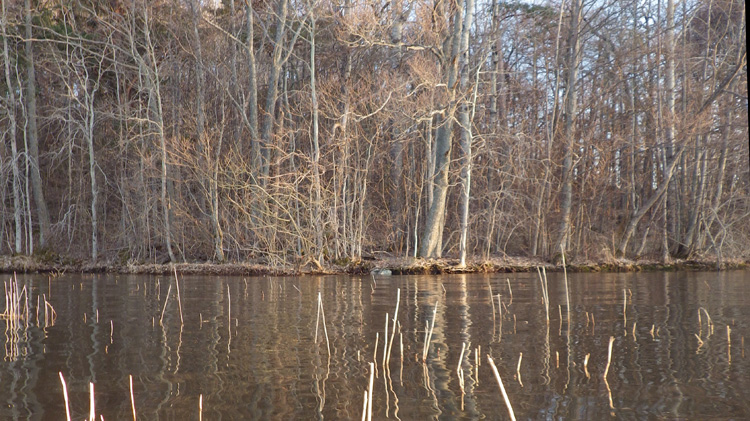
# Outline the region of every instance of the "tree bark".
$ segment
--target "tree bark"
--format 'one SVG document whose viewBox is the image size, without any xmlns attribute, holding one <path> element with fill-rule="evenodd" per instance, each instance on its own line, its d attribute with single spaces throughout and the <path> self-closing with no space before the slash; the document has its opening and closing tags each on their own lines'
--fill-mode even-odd
<svg viewBox="0 0 750 421">
<path fill-rule="evenodd" d="M 573 163 L 574 135 L 575 123 L 577 111 L 577 79 L 581 60 L 579 32 L 582 8 L 582 0 L 573 0 L 568 40 L 568 54 L 566 60 L 567 67 L 566 80 L 564 122 L 563 143 L 562 184 L 560 204 L 561 216 L 557 245 L 557 249 L 564 255 L 567 248 L 568 238 L 571 229 L 570 224 L 570 217 L 572 206 Z"/>
<path fill-rule="evenodd" d="M 39 243 L 41 247 L 46 247 L 50 234 L 50 217 L 44 196 L 39 164 L 39 149 L 38 145 L 39 139 L 37 124 L 36 91 L 36 82 L 31 15 L 31 0 L 25 0 L 25 30 L 26 68 L 27 72 L 26 79 L 26 105 L 28 120 L 27 134 L 29 150 L 30 173 L 33 195 L 39 223 Z"/>
</svg>

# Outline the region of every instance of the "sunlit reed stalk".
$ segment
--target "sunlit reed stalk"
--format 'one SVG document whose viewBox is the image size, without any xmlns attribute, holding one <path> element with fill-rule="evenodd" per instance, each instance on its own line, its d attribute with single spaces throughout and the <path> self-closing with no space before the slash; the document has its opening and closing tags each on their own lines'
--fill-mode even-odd
<svg viewBox="0 0 750 421">
<path fill-rule="evenodd" d="M 370 369 L 370 374 L 368 394 L 367 411 L 367 421 L 372 421 L 372 404 L 373 398 L 372 400 L 374 385 L 374 378 L 375 362 L 369 363 Z"/>
<path fill-rule="evenodd" d="M 376 332 L 376 337 L 373 355 L 373 361 L 377 362 L 377 354 L 379 339 L 379 332 Z"/>
<path fill-rule="evenodd" d="M 95 400 L 94 395 L 95 397 L 94 390 L 94 384 L 95 383 L 91 382 L 89 383 L 90 387 L 90 407 L 89 420 L 91 421 L 95 421 L 96 419 Z"/>
<path fill-rule="evenodd" d="M 132 375 L 129 375 L 129 383 L 130 395 L 132 412 L 134 421 L 137 421 L 136 409 L 135 405 L 134 396 L 133 379 Z"/>
<path fill-rule="evenodd" d="M 165 312 L 168 302 L 171 290 L 171 285 L 170 283 L 167 294 L 165 298 L 165 302 L 163 308 L 160 319 L 160 325 L 163 324 L 163 320 Z"/>
<path fill-rule="evenodd" d="M 200 394 L 199 399 L 199 421 L 202 421 L 203 401 L 203 396 L 204 395 Z"/>
<path fill-rule="evenodd" d="M 522 351 L 519 356 L 519 358 L 517 366 L 517 376 L 519 383 L 522 386 L 520 387 L 524 387 L 522 382 L 520 370 L 523 356 L 523 355 Z"/>
<path fill-rule="evenodd" d="M 176 268 L 174 268 L 175 279 L 177 294 L 178 304 L 181 323 L 182 324 L 184 324 L 182 307 L 181 304 L 181 298 L 179 285 L 179 281 L 177 273 Z"/>
<path fill-rule="evenodd" d="M 510 298 L 509 305 L 512 304 L 513 298 L 513 294 L 509 278 L 506 278 L 507 283 L 509 290 L 509 294 Z"/>
<path fill-rule="evenodd" d="M 494 328 L 496 321 L 496 314 L 494 300 L 494 295 L 492 291 L 492 286 L 488 278 L 487 280 L 488 288 L 490 295 L 490 301 L 492 309 L 493 324 L 493 328 Z"/>
<path fill-rule="evenodd" d="M 627 316 L 626 312 L 627 308 L 627 300 L 626 289 L 623 289 L 623 314 L 624 324 L 626 327 L 627 323 Z"/>
<path fill-rule="evenodd" d="M 500 322 L 499 325 L 500 325 L 499 330 L 499 337 L 500 341 L 502 338 L 502 334 L 503 316 L 502 307 L 501 296 L 499 293 L 496 296 L 497 301 L 498 305 L 498 314 Z"/>
<path fill-rule="evenodd" d="M 459 378 L 459 382 L 463 388 L 463 373 L 462 364 L 463 358 L 466 348 L 466 343 L 462 343 L 462 348 L 459 357 L 456 371 Z"/>
<path fill-rule="evenodd" d="M 636 328 L 637 322 L 634 322 L 633 326 L 632 331 L 633 340 L 636 341 Z"/>
<path fill-rule="evenodd" d="M 613 345 L 615 338 L 611 336 L 609 341 L 608 352 L 608 358 L 606 367 L 603 376 L 604 380 L 605 378 L 606 380 L 607 376 L 611 361 L 612 351 Z"/>
<path fill-rule="evenodd" d="M 368 399 L 368 392 L 364 391 L 363 405 L 362 416 L 361 421 L 366 421 L 367 417 Z"/>
<path fill-rule="evenodd" d="M 704 307 L 700 307 L 698 310 L 699 326 L 699 334 L 703 333 L 702 332 L 701 314 L 701 310 L 706 315 L 707 321 L 707 334 L 709 335 L 713 334 L 713 323 L 711 318 L 707 311 Z"/>
<path fill-rule="evenodd" d="M 537 266 L 537 270 L 540 282 L 540 286 L 542 291 L 542 302 L 545 307 L 546 317 L 546 321 L 548 325 L 550 320 L 549 315 L 549 303 L 548 290 L 546 276 L 546 271 L 543 267 L 541 271 Z M 544 276 L 542 274 L 544 270 Z"/>
<path fill-rule="evenodd" d="M 590 374 L 587 368 L 588 360 L 589 362 L 590 353 L 587 353 L 584 360 L 584 368 L 585 374 L 587 378 L 590 378 Z"/>
<path fill-rule="evenodd" d="M 385 322 L 384 343 L 382 361 L 382 366 L 384 371 L 385 371 L 387 355 L 389 344 L 388 339 L 389 341 L 388 335 L 389 319 L 389 315 L 390 314 L 386 313 Z"/>
<path fill-rule="evenodd" d="M 65 401 L 66 417 L 67 421 L 71 421 L 69 402 L 67 387 L 64 377 L 62 373 L 63 372 L 59 372 L 59 375 L 63 390 L 64 400 Z"/>
<path fill-rule="evenodd" d="M 320 292 L 318 294 L 318 313 L 316 323 L 315 339 L 315 343 L 317 343 L 318 328 L 318 324 L 322 315 L 323 328 L 326 340 L 327 349 L 329 357 L 331 355 L 330 350 L 330 345 L 329 338 L 327 332 L 325 317 L 322 300 L 322 296 Z"/>
<path fill-rule="evenodd" d="M 727 351 L 728 363 L 731 364 L 731 329 L 729 325 L 726 326 L 727 336 Z"/>
<path fill-rule="evenodd" d="M 433 332 L 435 323 L 437 309 L 439 301 L 434 306 L 432 322 L 429 331 L 426 336 L 425 344 L 424 345 L 422 358 L 423 362 L 426 361 Z"/>
<path fill-rule="evenodd" d="M 391 352 L 393 344 L 395 338 L 396 328 L 398 320 L 398 314 L 400 302 L 400 288 L 397 288 L 397 297 L 393 320 L 393 329 L 389 343 L 388 349 L 387 353 L 386 364 L 389 365 L 390 361 Z"/>
<path fill-rule="evenodd" d="M 478 346 L 475 350 L 475 362 L 474 366 L 475 370 L 475 383 L 477 387 L 479 383 L 479 377 L 478 372 L 480 364 L 481 366 L 480 352 L 481 346 Z"/>
<path fill-rule="evenodd" d="M 564 274 L 565 289 L 566 293 L 567 317 L 567 327 L 570 331 L 571 323 L 571 313 L 570 300 L 569 287 L 567 274 L 565 254 L 563 251 L 562 256 L 562 262 Z"/>
<path fill-rule="evenodd" d="M 491 356 L 487 355 L 488 362 L 489 362 L 494 374 L 502 394 L 504 400 L 507 407 L 510 418 L 514 421 L 516 420 L 513 409 L 503 384 L 497 368 Z"/>
</svg>

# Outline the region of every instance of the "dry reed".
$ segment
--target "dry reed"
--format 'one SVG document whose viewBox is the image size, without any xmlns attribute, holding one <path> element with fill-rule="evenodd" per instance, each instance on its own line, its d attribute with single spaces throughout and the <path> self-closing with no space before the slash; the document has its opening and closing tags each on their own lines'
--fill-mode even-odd
<svg viewBox="0 0 750 421">
<path fill-rule="evenodd" d="M 174 268 L 175 279 L 177 294 L 178 303 L 180 318 L 181 324 L 184 324 L 183 314 L 181 302 L 181 298 L 179 285 L 179 281 L 177 273 L 176 268 Z"/>
<path fill-rule="evenodd" d="M 134 421 L 137 421 L 136 409 L 135 404 L 134 396 L 133 379 L 132 375 L 129 375 L 129 383 L 130 395 L 132 412 Z"/>
<path fill-rule="evenodd" d="M 488 353 L 487 358 L 489 362 L 494 374 L 499 386 L 502 395 L 507 407 L 510 418 L 514 421 L 516 420 L 513 409 L 503 384 L 497 368 L 491 356 Z"/>
<path fill-rule="evenodd" d="M 71 416 L 70 412 L 69 399 L 68 395 L 67 386 L 63 375 L 62 372 L 59 372 L 59 376 L 62 386 L 63 390 L 64 402 L 65 400 L 66 417 L 67 421 L 71 421 Z"/>
<path fill-rule="evenodd" d="M 90 404 L 89 421 L 95 421 L 96 417 L 95 402 L 94 385 L 93 381 L 89 383 L 90 389 Z"/>
<path fill-rule="evenodd" d="M 372 421 L 372 403 L 373 399 L 372 399 L 374 387 L 374 377 L 375 363 L 369 363 L 370 367 L 370 374 L 368 394 L 367 411 L 367 421 Z"/>
<path fill-rule="evenodd" d="M 604 373 L 603 378 L 606 380 L 611 361 L 612 351 L 613 345 L 615 338 L 611 336 L 609 341 L 608 352 L 608 358 L 606 367 Z"/>
</svg>

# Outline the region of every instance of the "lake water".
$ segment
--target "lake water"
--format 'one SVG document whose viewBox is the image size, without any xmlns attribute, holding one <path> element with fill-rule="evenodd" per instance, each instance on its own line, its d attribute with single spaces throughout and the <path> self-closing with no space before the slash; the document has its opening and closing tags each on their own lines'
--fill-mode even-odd
<svg viewBox="0 0 750 421">
<path fill-rule="evenodd" d="M 0 321 L 5 327 L 4 359 L 0 365 L 0 419 L 65 419 L 66 407 L 60 372 L 65 380 L 72 419 L 85 419 L 90 412 L 90 383 L 94 384 L 96 419 L 125 420 L 133 418 L 129 381 L 132 375 L 134 406 L 139 419 L 185 420 L 274 419 L 361 419 L 373 361 L 372 419 L 507 419 L 509 413 L 487 355 L 493 358 L 517 419 L 557 419 L 750 418 L 750 362 L 745 354 L 745 337 L 750 338 L 750 272 L 737 271 L 720 273 L 571 274 L 569 278 L 570 312 L 562 274 L 548 274 L 549 324 L 538 274 L 518 274 L 382 277 L 306 277 L 296 278 L 180 277 L 179 292 L 174 278 L 113 275 L 64 275 L 50 280 L 46 275 L 18 276 L 18 307 L 8 309 Z M 435 323 L 426 357 L 423 362 L 426 325 Z M 610 338 L 614 338 L 608 374 L 604 380 Z M 397 331 L 392 334 L 397 300 Z M 320 293 L 323 312 L 317 306 Z"/>
</svg>

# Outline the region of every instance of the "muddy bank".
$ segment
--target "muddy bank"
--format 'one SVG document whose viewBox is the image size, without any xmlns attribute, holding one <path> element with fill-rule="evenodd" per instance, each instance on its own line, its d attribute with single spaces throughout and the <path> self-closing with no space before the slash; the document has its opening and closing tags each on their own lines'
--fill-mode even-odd
<svg viewBox="0 0 750 421">
<path fill-rule="evenodd" d="M 397 275 L 418 274 L 487 273 L 506 273 L 535 271 L 537 267 L 544 267 L 549 271 L 562 271 L 562 265 L 554 264 L 538 259 L 515 257 L 494 258 L 487 260 L 472 260 L 464 267 L 460 267 L 457 259 L 421 259 L 386 257 L 342 264 L 331 264 L 321 267 L 309 263 L 301 265 L 273 266 L 256 263 L 216 263 L 206 262 L 163 264 L 131 264 L 95 263 L 62 258 L 44 259 L 37 256 L 0 256 L 0 273 L 112 273 L 135 274 L 171 274 L 175 269 L 182 274 L 261 276 L 285 276 L 335 274 L 348 274 L 367 275 L 374 273 Z M 675 260 L 668 264 L 653 261 L 619 259 L 605 262 L 572 262 L 566 268 L 571 272 L 612 272 L 700 270 L 716 270 L 718 266 L 716 260 Z M 733 260 L 722 262 L 721 270 L 746 269 L 750 267 L 750 261 Z"/>
</svg>

